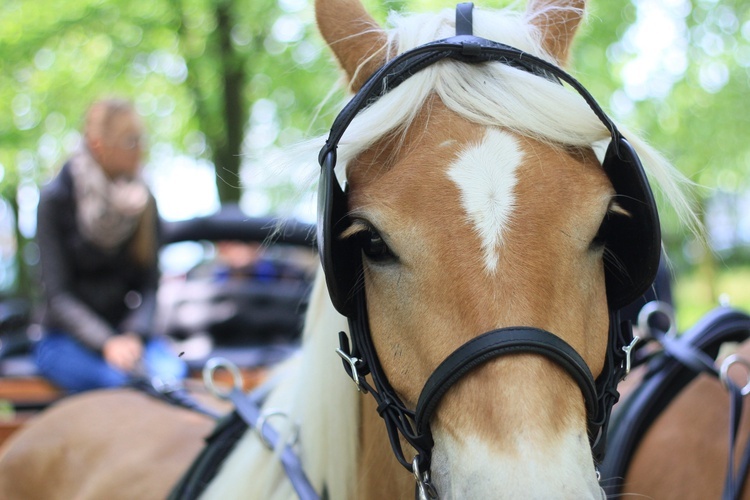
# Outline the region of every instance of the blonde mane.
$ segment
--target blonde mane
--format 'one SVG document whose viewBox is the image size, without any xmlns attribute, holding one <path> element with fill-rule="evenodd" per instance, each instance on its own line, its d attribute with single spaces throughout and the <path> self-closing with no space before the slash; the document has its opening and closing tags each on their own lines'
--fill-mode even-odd
<svg viewBox="0 0 750 500">
<path fill-rule="evenodd" d="M 384 137 L 408 129 L 429 97 L 436 96 L 456 114 L 482 125 L 503 127 L 552 144 L 600 149 L 609 138 L 609 132 L 577 93 L 547 80 L 499 63 L 472 65 L 444 60 L 421 71 L 359 114 L 349 127 L 341 142 L 338 155 L 339 175 L 344 176 L 346 163 Z M 314 287 L 305 326 L 302 352 L 276 371 L 281 381 L 266 406 L 288 411 L 291 420 L 300 426 L 300 453 L 309 479 L 319 492 L 325 487 L 331 499 L 355 498 L 356 464 L 359 416 L 358 394 L 335 353 L 338 331 L 347 331 L 346 320 L 333 309 L 320 271 Z M 278 461 L 270 458 L 251 432 L 239 444 L 218 477 L 207 491 L 205 498 L 291 498 L 293 494 Z M 476 35 L 504 43 L 551 61 L 551 57 L 541 47 L 540 34 L 523 14 L 508 10 L 494 11 L 474 9 L 474 31 Z M 382 50 L 392 55 L 434 40 L 451 36 L 455 33 L 453 9 L 436 14 L 390 15 L 389 22 L 394 28 L 388 32 L 388 46 Z M 683 177 L 659 154 L 638 137 L 617 125 L 639 154 L 650 177 L 670 201 L 683 221 L 694 226 L 695 218 L 682 191 Z M 311 170 L 317 173 L 317 152 L 325 140 L 324 136 L 297 146 L 285 160 L 296 164 L 309 162 Z"/>
</svg>

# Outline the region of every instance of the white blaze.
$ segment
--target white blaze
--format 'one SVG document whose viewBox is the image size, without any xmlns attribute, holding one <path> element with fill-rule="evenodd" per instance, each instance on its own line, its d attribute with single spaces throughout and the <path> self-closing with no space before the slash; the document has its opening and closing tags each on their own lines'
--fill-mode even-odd
<svg viewBox="0 0 750 500">
<path fill-rule="evenodd" d="M 484 137 L 478 144 L 474 144 L 462 152 L 448 171 L 448 175 L 459 187 L 461 194 L 461 202 L 482 243 L 485 265 L 489 273 L 494 273 L 497 267 L 503 234 L 507 229 L 515 203 L 514 188 L 517 182 L 516 169 L 522 162 L 523 154 L 518 142 L 511 134 L 495 129 L 488 129 Z"/>
<path fill-rule="evenodd" d="M 436 428 L 434 434 L 436 444 L 433 451 L 432 478 L 441 499 L 447 500 L 472 499 L 514 500 L 519 499 L 601 500 L 604 496 L 598 484 L 587 437 L 567 430 L 557 439 L 551 441 L 544 439 L 540 441 L 526 435 L 526 440 L 520 438 L 508 449 L 502 450 L 491 447 L 485 440 L 469 435 L 463 436 L 460 441 Z"/>
</svg>

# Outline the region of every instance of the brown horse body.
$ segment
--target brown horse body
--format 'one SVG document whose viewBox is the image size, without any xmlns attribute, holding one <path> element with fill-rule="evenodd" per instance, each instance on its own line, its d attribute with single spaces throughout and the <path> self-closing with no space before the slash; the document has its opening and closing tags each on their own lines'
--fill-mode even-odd
<svg viewBox="0 0 750 500">
<path fill-rule="evenodd" d="M 729 396 L 727 390 L 716 377 L 706 374 L 701 374 L 675 397 L 649 428 L 632 458 L 623 485 L 624 498 L 648 498 L 670 500 L 722 498 L 727 467 L 729 440 Z M 745 399 L 735 452 L 735 466 L 750 438 L 750 402 Z M 736 352 L 744 359 L 750 360 L 750 342 L 745 342 Z M 750 486 L 745 484 L 740 498 L 750 499 Z M 740 387 L 747 382 L 739 379 L 735 381 Z"/>
<path fill-rule="evenodd" d="M 213 428 L 213 420 L 201 414 L 171 406 L 139 392 L 127 390 L 94 392 L 67 398 L 39 416 L 9 439 L 0 458 L 0 498 L 24 500 L 117 499 L 163 499 L 203 447 L 203 440 Z"/>
<path fill-rule="evenodd" d="M 470 65 L 445 60 L 413 76 L 354 118 L 339 145 L 339 161 L 348 184 L 348 226 L 340 234 L 361 252 L 370 334 L 382 369 L 402 403 L 413 410 L 426 381 L 444 359 L 483 332 L 520 325 L 550 332 L 568 343 L 596 378 L 605 366 L 609 323 L 602 221 L 628 216 L 593 149 L 612 135 L 583 99 L 556 83 L 499 63 Z M 559 498 L 596 499 L 601 497 L 588 431 L 586 405 L 577 381 L 552 359 L 535 353 L 514 353 L 491 359 L 470 371 L 446 392 L 432 415 L 432 479 L 442 498 Z M 0 498 L 38 499 L 163 498 L 195 457 L 212 426 L 210 419 L 123 391 L 72 397 L 31 423 L 0 452 Z M 373 402 L 360 396 L 341 368 L 336 332 L 348 330 L 347 322 L 333 307 L 321 275 L 312 290 L 301 353 L 279 368 L 263 411 L 282 411 L 287 417 L 272 421 L 283 437 L 299 436 L 298 454 L 313 487 L 334 500 L 414 497 L 414 477 L 395 460 Z M 397 18 L 394 32 L 383 31 L 356 0 L 316 1 L 319 28 L 356 91 L 368 75 L 396 53 L 456 33 L 454 12 Z M 531 0 L 526 14 L 475 10 L 475 34 L 504 42 L 557 65 L 564 65 L 584 7 L 582 0 Z M 206 499 L 246 498 L 272 500 L 295 498 L 275 453 L 266 449 L 254 431 L 247 431 L 238 442 L 202 496 Z M 682 200 L 669 166 L 635 136 L 627 136 L 671 200 Z M 627 478 L 634 489 L 649 486 L 637 478 Z"/>
<path fill-rule="evenodd" d="M 123 390 L 92 393 L 66 399 L 11 438 L 0 460 L 0 498 L 14 500 L 123 499 L 163 499 L 186 470 L 203 445 L 214 424 L 210 419 L 191 411 L 175 408 L 136 392 Z M 713 376 L 701 375 L 680 393 L 649 429 L 634 456 L 624 482 L 622 499 L 650 498 L 662 500 L 717 499 L 721 497 L 727 457 L 729 404 L 726 389 Z M 359 485 L 364 498 L 413 499 L 413 482 L 393 459 L 389 448 L 381 445 L 388 439 L 370 400 L 363 399 L 362 449 Z M 738 442 L 744 445 L 750 437 L 750 404 L 746 400 Z M 750 343 L 738 352 L 750 360 Z M 741 499 L 750 499 L 750 488 L 746 483 Z"/>
</svg>

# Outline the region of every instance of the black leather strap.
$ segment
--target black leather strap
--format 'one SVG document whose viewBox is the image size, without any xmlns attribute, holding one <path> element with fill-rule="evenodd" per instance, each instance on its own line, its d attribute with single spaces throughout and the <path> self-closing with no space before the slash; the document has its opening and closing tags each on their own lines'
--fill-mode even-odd
<svg viewBox="0 0 750 500">
<path fill-rule="evenodd" d="M 429 425 L 431 418 L 443 396 L 453 384 L 471 370 L 490 360 L 503 355 L 525 353 L 542 355 L 558 363 L 576 382 L 582 391 L 589 415 L 595 412 L 596 391 L 593 377 L 586 363 L 571 346 L 558 337 L 547 331 L 530 327 L 514 327 L 494 330 L 473 339 L 461 346 L 440 364 L 427 381 L 419 398 L 416 409 L 417 433 L 430 435 Z"/>
<path fill-rule="evenodd" d="M 736 445 L 737 435 L 741 421 L 743 401 L 743 397 L 740 388 L 735 385 L 731 380 L 726 380 L 726 384 L 730 399 L 729 436 L 729 450 L 727 464 L 727 472 L 725 478 L 724 490 L 722 496 L 722 500 L 738 500 L 741 493 L 741 489 L 738 484 L 738 479 L 741 481 L 745 478 L 738 478 L 735 475 L 734 458 Z"/>
<path fill-rule="evenodd" d="M 456 35 L 473 35 L 473 12 L 474 4 L 470 2 L 459 3 L 456 8 L 456 14 L 455 25 Z"/>
<path fill-rule="evenodd" d="M 667 344 L 672 347 L 680 343 L 680 348 L 671 350 L 680 354 L 675 355 L 666 350 L 649 361 L 648 370 L 641 384 L 614 416 L 609 436 L 610 450 L 600 467 L 604 487 L 608 496 L 616 497 L 622 493 L 622 480 L 626 475 L 633 455 L 647 431 L 660 414 L 679 393 L 701 370 L 707 356 L 711 359 L 715 358 L 721 344 L 730 341 L 742 342 L 750 336 L 750 315 L 732 308 L 720 307 L 707 314 L 689 330 Z M 737 474 L 737 483 L 741 489 L 750 458 L 747 447 Z M 680 358 L 687 360 L 683 353 L 689 351 L 701 351 L 700 361 L 684 364 Z M 713 366 L 708 373 L 717 374 Z M 657 337 L 664 336 L 655 331 Z"/>
<path fill-rule="evenodd" d="M 429 465 L 432 443 L 431 436 L 416 432 L 415 412 L 406 407 L 390 384 L 380 364 L 369 330 L 369 323 L 364 293 L 358 293 L 354 298 L 356 314 L 348 318 L 352 343 L 351 347 L 345 335 L 340 335 L 340 348 L 345 353 L 360 360 L 355 381 L 364 392 L 369 392 L 376 401 L 378 414 L 383 418 L 392 448 L 397 459 L 406 470 L 412 471 L 412 461 L 404 455 L 400 435 L 415 449 L 420 461 L 420 465 Z M 351 366 L 344 361 L 344 369 L 352 376 Z M 372 384 L 364 377 L 371 373 Z"/>
<path fill-rule="evenodd" d="M 213 432 L 206 439 L 206 444 L 177 484 L 172 489 L 166 500 L 198 500 L 206 488 L 215 477 L 229 455 L 234 449 L 237 443 L 248 429 L 247 425 L 236 412 L 231 412 L 220 420 Z"/>
<path fill-rule="evenodd" d="M 336 150 L 338 143 L 354 117 L 371 102 L 398 86 L 410 77 L 425 68 L 443 59 L 450 58 L 465 62 L 497 61 L 546 78 L 552 78 L 565 82 L 578 92 L 596 115 L 610 132 L 616 150 L 621 135 L 614 124 L 583 85 L 570 75 L 552 63 L 507 45 L 471 35 L 458 35 L 449 38 L 425 44 L 399 55 L 375 72 L 335 119 L 325 146 L 320 151 L 318 162 L 322 165 L 327 154 Z"/>
</svg>

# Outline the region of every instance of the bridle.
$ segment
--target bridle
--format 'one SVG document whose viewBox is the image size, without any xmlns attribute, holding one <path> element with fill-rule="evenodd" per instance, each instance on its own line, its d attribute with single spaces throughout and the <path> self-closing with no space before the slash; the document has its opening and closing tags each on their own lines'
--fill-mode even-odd
<svg viewBox="0 0 750 500">
<path fill-rule="evenodd" d="M 430 422 L 443 394 L 464 375 L 487 361 L 506 354 L 529 353 L 542 355 L 557 363 L 576 381 L 585 399 L 590 442 L 595 460 L 600 463 L 604 455 L 607 428 L 612 407 L 619 397 L 617 386 L 629 370 L 629 353 L 634 344 L 631 324 L 620 320 L 620 309 L 642 295 L 653 282 L 659 264 L 661 237 L 657 211 L 648 182 L 636 152 L 593 98 L 581 84 L 557 66 L 513 47 L 472 35 L 472 3 L 463 3 L 456 7 L 456 36 L 423 45 L 395 57 L 372 75 L 336 118 L 319 156 L 321 168 L 318 204 L 318 247 L 332 303 L 339 312 L 348 318 L 351 340 L 341 331 L 339 353 L 347 373 L 361 391 L 372 395 L 377 403 L 377 410 L 385 422 L 392 448 L 399 462 L 416 476 L 419 495 L 437 497 L 429 475 L 433 443 Z M 348 126 L 359 112 L 424 68 L 446 59 L 472 64 L 498 62 L 570 86 L 580 94 L 612 135 L 602 165 L 618 196 L 618 202 L 631 216 L 618 221 L 616 229 L 607 234 L 606 246 L 620 265 L 605 268 L 610 325 L 607 351 L 601 374 L 595 379 L 582 357 L 567 343 L 552 333 L 538 328 L 521 326 L 497 329 L 483 334 L 462 345 L 442 362 L 428 379 L 421 393 L 415 410 L 408 408 L 396 394 L 381 366 L 371 337 L 364 290 L 355 282 L 362 269 L 361 250 L 354 242 L 341 238 L 342 231 L 348 227 L 347 191 L 342 189 L 334 174 L 337 146 Z M 415 449 L 416 455 L 409 461 L 404 454 L 399 434 Z"/>
</svg>

